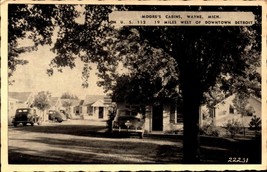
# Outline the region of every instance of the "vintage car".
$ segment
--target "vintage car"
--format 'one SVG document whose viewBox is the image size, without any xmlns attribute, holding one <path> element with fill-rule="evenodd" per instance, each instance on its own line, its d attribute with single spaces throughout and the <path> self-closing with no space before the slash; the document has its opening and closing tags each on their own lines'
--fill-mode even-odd
<svg viewBox="0 0 267 172">
<path fill-rule="evenodd" d="M 16 110 L 15 116 L 12 121 L 14 127 L 15 125 L 15 128 L 18 124 L 22 123 L 24 127 L 25 126 L 28 124 L 31 124 L 33 126 L 35 124 L 41 125 L 42 121 L 42 118 L 36 114 L 36 109 L 30 108 L 20 108 Z"/>
<path fill-rule="evenodd" d="M 60 122 L 64 121 L 65 118 L 63 113 L 55 110 L 49 110 L 48 113 L 48 119 L 52 121 L 62 123 Z"/>
<path fill-rule="evenodd" d="M 144 119 L 141 114 L 136 111 L 131 110 L 127 109 L 118 109 L 115 116 L 114 120 L 112 122 L 112 132 L 115 133 L 127 133 L 131 134 L 134 133 L 138 134 L 140 138 L 143 138 L 144 132 Z"/>
<path fill-rule="evenodd" d="M 66 120 L 71 119 L 70 114 L 69 114 L 64 110 L 62 109 L 58 111 L 62 114 L 63 114 L 64 118 L 63 116 L 64 120 L 65 120 L 66 117 Z"/>
</svg>

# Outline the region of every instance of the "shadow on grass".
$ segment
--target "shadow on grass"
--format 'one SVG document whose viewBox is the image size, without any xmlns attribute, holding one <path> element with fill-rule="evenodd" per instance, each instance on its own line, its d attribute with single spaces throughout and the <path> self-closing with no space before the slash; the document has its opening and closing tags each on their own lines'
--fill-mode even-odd
<svg viewBox="0 0 267 172">
<path fill-rule="evenodd" d="M 25 143 L 29 144 L 28 148 L 16 146 L 9 146 L 9 163 L 14 164 L 182 164 L 182 140 L 178 137 L 167 138 L 166 136 L 153 138 L 147 137 L 144 141 L 138 138 L 134 141 L 127 139 L 124 140 L 125 136 L 121 135 L 111 135 L 110 133 L 104 132 L 106 126 L 78 125 L 66 125 L 41 126 L 30 127 L 32 126 L 12 128 L 12 130 L 19 131 L 40 133 L 40 136 L 28 139 L 9 138 L 11 139 L 20 140 Z M 259 137 L 249 140 L 237 140 L 212 137 L 200 137 L 201 149 L 201 164 L 229 164 L 228 162 L 229 158 L 248 158 L 248 164 L 261 164 L 261 138 Z M 61 134 L 74 136 L 66 139 L 42 137 L 42 133 L 47 134 Z M 46 149 L 42 148 L 37 150 L 30 146 L 36 144 L 46 144 L 47 148 Z M 172 144 L 158 143 L 162 141 L 169 141 L 174 143 Z M 78 139 L 74 139 L 76 136 L 86 136 Z"/>
<path fill-rule="evenodd" d="M 245 164 L 261 164 L 261 157 L 262 153 L 261 144 L 261 137 L 257 137 L 247 140 L 234 139 L 226 138 L 206 137 L 202 137 L 201 142 L 201 158 L 203 161 L 203 163 L 209 163 L 214 164 L 212 163 L 223 164 L 240 164 L 240 162 L 231 162 L 230 160 L 234 158 L 236 159 L 240 158 L 241 159 L 248 159 L 248 162 Z"/>
<path fill-rule="evenodd" d="M 105 139 L 101 140 L 92 138 L 90 139 L 54 139 L 44 138 L 39 137 L 34 139 L 27 139 L 28 144 L 37 143 L 46 144 L 49 148 L 36 150 L 32 150 L 31 147 L 27 148 L 10 147 L 9 152 L 9 163 L 12 164 L 145 164 L 168 163 L 177 164 L 181 163 L 182 158 L 181 149 L 180 147 L 173 145 L 164 145 L 148 142 L 130 142 L 121 140 L 118 144 L 118 141 L 114 140 Z"/>
<path fill-rule="evenodd" d="M 76 125 L 58 124 L 54 124 L 56 125 L 46 126 L 23 126 L 19 126 L 15 128 L 12 128 L 13 130 L 27 132 L 31 132 L 49 134 L 64 134 L 78 136 L 85 136 L 106 137 L 110 137 L 109 133 L 105 132 L 106 128 L 106 126 L 82 125 Z"/>
</svg>

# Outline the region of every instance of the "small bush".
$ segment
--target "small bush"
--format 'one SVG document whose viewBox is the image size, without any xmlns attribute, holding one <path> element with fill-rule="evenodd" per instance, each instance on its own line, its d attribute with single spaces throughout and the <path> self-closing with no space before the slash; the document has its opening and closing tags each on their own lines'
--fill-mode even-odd
<svg viewBox="0 0 267 172">
<path fill-rule="evenodd" d="M 249 124 L 249 128 L 250 130 L 254 130 L 256 132 L 260 130 L 261 128 L 261 120 L 258 116 L 257 118 L 254 114 L 253 118 L 251 118 L 251 120 Z"/>
<path fill-rule="evenodd" d="M 176 129 L 171 129 L 166 131 L 165 130 L 164 134 L 178 134 L 184 132 L 182 130 Z"/>
<path fill-rule="evenodd" d="M 218 137 L 220 135 L 220 131 L 217 129 L 217 127 L 212 124 L 204 124 L 200 129 L 200 135 L 214 136 Z"/>
<path fill-rule="evenodd" d="M 233 138 L 234 138 L 236 134 L 241 132 L 242 130 L 242 125 L 238 120 L 232 119 L 233 120 L 228 120 L 228 121 L 225 125 L 224 123 L 224 128 L 226 129 L 228 134 Z"/>
</svg>

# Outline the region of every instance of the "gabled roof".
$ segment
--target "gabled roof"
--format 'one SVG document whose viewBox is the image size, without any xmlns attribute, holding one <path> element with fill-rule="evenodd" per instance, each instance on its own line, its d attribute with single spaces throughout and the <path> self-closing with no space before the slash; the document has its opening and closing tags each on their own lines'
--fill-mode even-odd
<svg viewBox="0 0 267 172">
<path fill-rule="evenodd" d="M 261 99 L 252 95 L 250 95 L 250 98 L 254 99 L 255 100 L 256 100 L 261 103 L 262 102 Z"/>
<path fill-rule="evenodd" d="M 72 104 L 74 106 L 79 106 L 81 102 L 81 100 L 77 99 L 73 99 Z"/>
<path fill-rule="evenodd" d="M 22 103 L 24 103 L 28 100 L 32 93 L 33 92 L 9 92 L 8 94 L 9 98 L 15 99 Z"/>
<path fill-rule="evenodd" d="M 60 99 L 62 106 L 64 102 L 68 102 L 71 103 L 71 106 L 79 106 L 81 101 L 82 100 L 76 99 Z"/>
<path fill-rule="evenodd" d="M 231 94 L 233 95 L 230 95 L 226 97 L 221 101 L 214 106 L 215 107 L 217 107 L 224 104 L 228 102 L 228 103 L 232 103 L 233 98 L 234 100 L 235 94 Z"/>
<path fill-rule="evenodd" d="M 227 102 L 232 103 L 233 99 L 235 98 L 236 94 L 233 94 L 229 96 L 224 99 L 220 102 L 215 105 L 214 107 L 218 107 L 219 105 L 227 103 Z M 258 98 L 252 95 L 251 94 L 249 98 L 255 99 L 256 100 L 260 103 L 261 103 L 261 99 Z"/>
<path fill-rule="evenodd" d="M 99 100 L 92 104 L 91 106 L 98 107 L 104 107 L 105 105 L 104 104 L 104 100 L 100 99 Z"/>
<path fill-rule="evenodd" d="M 58 101 L 59 97 L 51 97 L 50 100 L 50 105 L 52 106 L 56 105 L 57 101 Z"/>
<path fill-rule="evenodd" d="M 87 106 L 85 105 L 91 105 L 97 101 L 99 100 L 103 100 L 105 96 L 106 95 L 86 95 L 85 99 L 83 103 L 83 105 Z"/>
</svg>

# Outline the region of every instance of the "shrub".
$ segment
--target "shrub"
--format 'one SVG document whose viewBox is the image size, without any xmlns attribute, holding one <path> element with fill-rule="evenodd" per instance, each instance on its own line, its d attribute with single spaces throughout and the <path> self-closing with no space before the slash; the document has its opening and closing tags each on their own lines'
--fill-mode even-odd
<svg viewBox="0 0 267 172">
<path fill-rule="evenodd" d="M 214 136 L 218 137 L 220 134 L 220 133 L 216 126 L 215 127 L 212 123 L 210 124 L 204 124 L 200 129 L 200 135 Z"/>
<path fill-rule="evenodd" d="M 233 138 L 234 138 L 236 134 L 241 132 L 242 128 L 242 124 L 237 120 L 233 119 L 232 120 L 228 120 L 228 121 L 225 125 L 224 123 L 224 128 L 226 129 L 228 134 Z"/>
<path fill-rule="evenodd" d="M 177 134 L 182 133 L 182 130 L 176 129 L 171 129 L 166 131 L 165 130 L 164 134 Z"/>
<path fill-rule="evenodd" d="M 167 129 L 163 132 L 166 134 L 182 134 L 183 132 L 183 126 L 179 124 L 171 123 L 168 125 L 168 129 Z"/>
<path fill-rule="evenodd" d="M 260 117 L 256 117 L 255 114 L 252 119 L 251 117 L 251 120 L 249 124 L 249 129 L 252 130 L 256 131 L 256 132 L 260 130 L 261 128 L 261 121 Z"/>
</svg>

